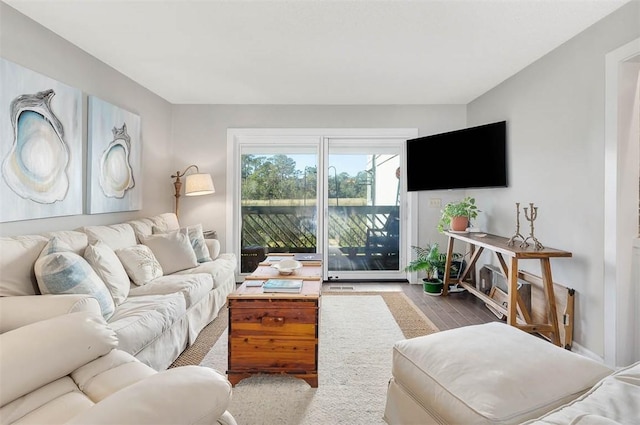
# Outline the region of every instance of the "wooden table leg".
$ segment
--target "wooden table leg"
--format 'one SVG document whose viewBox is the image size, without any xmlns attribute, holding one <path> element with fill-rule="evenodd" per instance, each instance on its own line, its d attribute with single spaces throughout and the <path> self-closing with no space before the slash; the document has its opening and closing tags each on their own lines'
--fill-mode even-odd
<svg viewBox="0 0 640 425">
<path fill-rule="evenodd" d="M 464 281 L 467 277 L 471 278 L 472 275 L 475 274 L 475 266 L 482 253 L 484 249 L 483 247 L 479 247 L 477 250 L 474 248 L 470 250 L 471 257 L 465 268 L 460 276 L 460 281 Z M 475 287 L 475 282 L 471 279 L 474 285 Z"/>
<path fill-rule="evenodd" d="M 445 270 L 443 279 L 443 285 L 442 296 L 448 296 L 448 286 L 450 282 L 450 273 L 453 255 L 454 243 L 454 238 L 450 237 L 448 239 L 448 243 L 446 257 Z"/>
<path fill-rule="evenodd" d="M 297 377 L 304 380 L 309 384 L 311 388 L 318 388 L 318 375 L 316 374 L 311 376 L 301 375 L 296 375 L 296 377 Z"/>
<path fill-rule="evenodd" d="M 518 309 L 518 313 L 522 319 L 523 319 L 526 324 L 532 324 L 532 321 L 531 316 L 522 298 L 518 292 L 517 297 Z"/>
<path fill-rule="evenodd" d="M 516 257 L 512 257 L 510 263 L 510 267 L 508 277 L 508 294 L 509 298 L 507 319 L 507 323 L 513 326 L 517 324 L 517 308 L 518 304 L 517 299 L 518 294 L 517 289 L 518 265 L 518 260 Z"/>
<path fill-rule="evenodd" d="M 507 265 L 502 254 L 498 252 L 496 252 L 496 255 L 499 261 L 502 271 L 504 275 L 505 279 L 508 279 L 509 274 Z"/>
<path fill-rule="evenodd" d="M 552 327 L 553 330 L 551 335 L 552 341 L 555 345 L 561 346 L 558 322 L 554 289 L 549 258 L 540 258 L 543 283 L 547 305 L 547 312 L 548 322 Z"/>
<path fill-rule="evenodd" d="M 473 284 L 473 286 L 476 286 L 477 281 L 476 276 L 476 270 L 475 265 L 480 255 L 480 254 L 484 248 L 480 247 L 478 255 L 475 255 L 476 247 L 475 245 L 471 244 L 469 248 L 470 254 L 470 258 L 474 260 L 472 266 L 470 270 L 470 280 Z"/>
<path fill-rule="evenodd" d="M 530 324 L 532 323 L 530 314 L 525 305 L 523 300 L 518 292 L 516 297 L 517 303 L 517 311 L 518 315 L 522 318 L 525 323 Z M 509 280 L 509 269 L 506 263 L 502 254 L 496 251 L 496 255 L 499 261 L 505 279 Z M 517 290 L 517 279 L 516 281 L 516 292 Z"/>
</svg>

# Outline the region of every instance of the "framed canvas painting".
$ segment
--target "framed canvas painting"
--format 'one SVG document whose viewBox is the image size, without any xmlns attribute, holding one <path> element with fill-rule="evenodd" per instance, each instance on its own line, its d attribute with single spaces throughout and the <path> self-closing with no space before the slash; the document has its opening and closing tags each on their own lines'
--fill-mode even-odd
<svg viewBox="0 0 640 425">
<path fill-rule="evenodd" d="M 83 183 L 82 178 L 82 91 L 4 59 L 0 57 L 0 200 L 0 222 L 4 222 L 82 214 Z"/>
<path fill-rule="evenodd" d="M 88 210 L 89 214 L 138 210 L 142 208 L 141 167 L 141 124 L 139 116 L 109 103 L 94 96 L 89 96 L 88 101 L 88 155 L 87 166 Z"/>
</svg>

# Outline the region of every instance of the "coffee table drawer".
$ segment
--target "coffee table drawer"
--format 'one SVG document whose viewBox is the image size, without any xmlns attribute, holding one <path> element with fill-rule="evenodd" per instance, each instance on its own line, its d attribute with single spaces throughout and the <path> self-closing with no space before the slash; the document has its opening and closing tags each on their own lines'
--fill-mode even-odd
<svg viewBox="0 0 640 425">
<path fill-rule="evenodd" d="M 241 316 L 247 312 L 282 311 L 289 315 L 305 315 L 314 323 L 316 313 L 318 308 L 318 302 L 315 300 L 275 300 L 273 301 L 256 299 L 233 299 L 229 301 L 229 308 L 234 311 L 233 319 L 243 320 Z"/>
<path fill-rule="evenodd" d="M 264 336 L 266 335 L 275 337 L 280 336 L 291 336 L 303 339 L 315 339 L 317 335 L 317 329 L 315 324 L 302 323 L 298 323 L 286 317 L 278 316 L 273 317 L 267 316 L 258 322 L 243 322 L 230 324 L 230 337 L 237 337 Z"/>
<path fill-rule="evenodd" d="M 273 331 L 278 333 L 280 328 L 288 328 L 294 325 L 310 324 L 313 325 L 317 324 L 318 306 L 316 302 L 283 302 L 243 301 L 241 302 L 233 302 L 230 306 L 230 323 L 231 329 L 254 329 L 258 328 L 269 332 Z"/>
<path fill-rule="evenodd" d="M 264 372 L 272 372 L 285 371 L 294 372 L 315 370 L 317 366 L 316 357 L 316 339 L 267 338 L 261 337 L 231 337 L 229 350 L 234 353 L 229 362 L 229 372 L 239 372 L 253 370 L 260 370 Z"/>
</svg>

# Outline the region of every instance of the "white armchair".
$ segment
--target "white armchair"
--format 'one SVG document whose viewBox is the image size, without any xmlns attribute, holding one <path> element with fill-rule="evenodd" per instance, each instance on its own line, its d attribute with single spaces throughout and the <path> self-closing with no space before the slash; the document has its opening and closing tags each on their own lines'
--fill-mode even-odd
<svg viewBox="0 0 640 425">
<path fill-rule="evenodd" d="M 231 386 L 225 377 L 212 369 L 196 366 L 183 367 L 157 372 L 130 355 L 117 349 L 117 338 L 101 317 L 91 312 L 75 312 L 24 325 L 0 335 L 0 424 L 43 424 L 219 424 L 236 425 L 233 417 L 226 411 L 231 395 Z"/>
</svg>

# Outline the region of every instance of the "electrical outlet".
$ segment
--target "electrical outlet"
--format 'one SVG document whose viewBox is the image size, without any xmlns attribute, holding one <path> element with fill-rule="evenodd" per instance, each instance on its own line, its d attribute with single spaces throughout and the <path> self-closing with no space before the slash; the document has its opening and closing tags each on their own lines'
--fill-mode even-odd
<svg viewBox="0 0 640 425">
<path fill-rule="evenodd" d="M 432 208 L 441 208 L 442 204 L 442 202 L 440 198 L 430 198 L 429 201 L 429 207 Z"/>
</svg>

